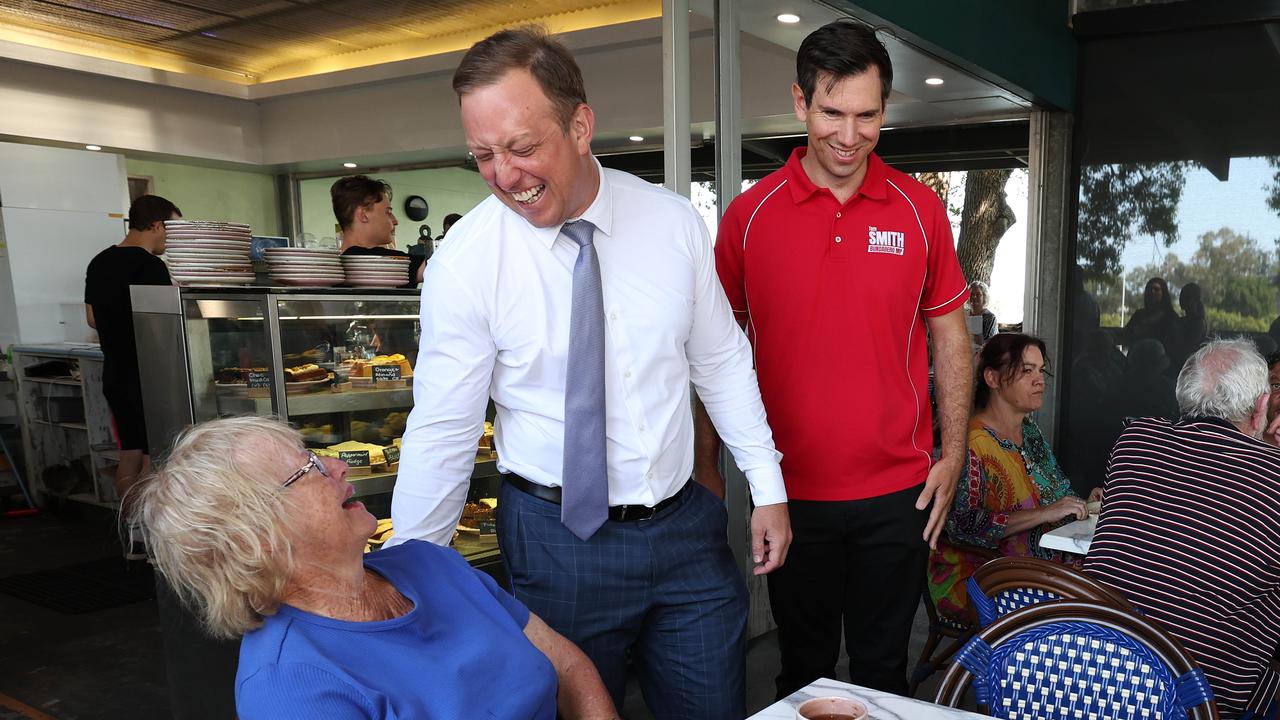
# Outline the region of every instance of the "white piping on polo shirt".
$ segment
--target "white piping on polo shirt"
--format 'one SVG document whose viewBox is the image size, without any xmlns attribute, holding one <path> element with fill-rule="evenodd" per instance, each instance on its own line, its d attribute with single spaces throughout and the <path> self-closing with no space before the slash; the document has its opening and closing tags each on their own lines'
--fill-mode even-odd
<svg viewBox="0 0 1280 720">
<path fill-rule="evenodd" d="M 747 278 L 746 267 L 746 249 L 750 228 L 755 216 L 771 196 L 788 183 L 789 179 L 785 179 L 766 195 L 752 212 L 744 229 L 742 244 L 742 271 L 743 293 L 747 303 L 746 313 L 747 313 L 751 336 L 758 338 L 750 308 L 749 293 L 746 287 Z M 759 371 L 756 355 L 756 343 L 751 343 L 753 366 Z"/>
<path fill-rule="evenodd" d="M 914 405 L 915 411 L 915 422 L 911 436 L 912 448 L 924 454 L 928 465 L 932 467 L 932 453 L 919 448 L 916 444 L 915 436 L 919 426 L 919 393 L 910 374 L 910 367 L 909 363 L 914 324 L 920 315 L 919 301 L 923 296 L 924 283 L 928 273 L 928 263 L 929 241 L 916 207 L 907 194 L 894 183 L 886 177 L 886 182 L 896 190 L 910 205 L 916 218 L 924 240 L 926 254 L 925 258 L 926 268 L 918 296 L 917 311 L 913 313 L 908 333 L 907 353 L 904 364 L 904 368 L 915 399 Z"/>
</svg>

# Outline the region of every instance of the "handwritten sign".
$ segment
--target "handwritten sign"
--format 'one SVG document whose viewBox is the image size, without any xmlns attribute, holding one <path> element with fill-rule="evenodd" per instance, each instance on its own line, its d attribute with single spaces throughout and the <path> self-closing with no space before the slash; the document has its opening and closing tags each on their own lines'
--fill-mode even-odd
<svg viewBox="0 0 1280 720">
<path fill-rule="evenodd" d="M 270 388 L 271 384 L 271 373 L 268 371 L 250 371 L 247 375 L 247 381 L 248 387 L 252 389 L 261 388 Z"/>
<path fill-rule="evenodd" d="M 397 463 L 400 455 L 400 448 L 393 445 L 384 447 L 383 451 L 388 465 Z"/>
<path fill-rule="evenodd" d="M 395 365 L 376 365 L 372 367 L 372 378 L 374 382 L 393 382 L 403 380 L 400 365 Z"/>
<path fill-rule="evenodd" d="M 363 467 L 368 467 L 371 465 L 369 452 L 365 450 L 349 451 L 338 451 L 339 459 L 346 463 L 350 467 L 356 468 Z"/>
</svg>

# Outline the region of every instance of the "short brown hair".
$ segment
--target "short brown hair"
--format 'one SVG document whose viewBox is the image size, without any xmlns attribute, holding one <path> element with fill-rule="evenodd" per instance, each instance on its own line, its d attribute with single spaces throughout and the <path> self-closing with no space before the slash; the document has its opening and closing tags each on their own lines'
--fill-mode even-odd
<svg viewBox="0 0 1280 720">
<path fill-rule="evenodd" d="M 508 72 L 518 69 L 524 69 L 530 72 L 552 104 L 563 128 L 567 130 L 574 113 L 580 104 L 587 103 L 581 71 L 570 53 L 562 44 L 551 37 L 545 28 L 535 25 L 526 25 L 517 28 L 500 31 L 478 42 L 467 51 L 453 76 L 452 85 L 459 98 L 475 90 L 495 83 Z"/>
<path fill-rule="evenodd" d="M 349 229 L 354 221 L 354 215 L 357 208 L 374 204 L 384 199 L 389 201 L 392 197 L 392 188 L 387 182 L 362 175 L 342 177 L 332 185 L 330 191 L 334 215 L 343 230 Z"/>
<path fill-rule="evenodd" d="M 986 342 L 979 353 L 975 369 L 976 382 L 974 400 L 976 409 L 986 408 L 991 396 L 991 390 L 985 382 L 985 370 L 992 369 L 997 371 L 1000 385 L 1012 382 L 1020 372 L 1027 348 L 1034 346 L 1039 349 L 1044 360 L 1045 370 L 1049 370 L 1049 360 L 1045 343 L 1040 338 L 1020 333 L 997 333 Z"/>
<path fill-rule="evenodd" d="M 131 204 L 128 215 L 128 225 L 130 229 L 142 231 L 148 230 L 155 222 L 163 222 L 172 219 L 175 215 L 181 217 L 182 213 L 172 202 L 162 197 L 154 195 L 142 195 L 135 199 Z"/>
<path fill-rule="evenodd" d="M 893 72 L 891 59 L 884 45 L 877 37 L 873 29 L 856 21 L 841 19 L 827 24 L 808 35 L 802 43 L 797 53 L 797 83 L 801 89 L 806 106 L 811 103 L 820 75 L 825 73 L 828 93 L 840 80 L 867 72 L 872 67 L 877 68 L 881 85 L 882 105 L 886 104 L 892 89 Z"/>
</svg>

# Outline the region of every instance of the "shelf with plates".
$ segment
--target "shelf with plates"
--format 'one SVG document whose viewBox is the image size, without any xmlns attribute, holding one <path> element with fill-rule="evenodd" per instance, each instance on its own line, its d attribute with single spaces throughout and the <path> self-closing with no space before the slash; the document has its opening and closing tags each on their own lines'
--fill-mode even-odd
<svg viewBox="0 0 1280 720">
<path fill-rule="evenodd" d="M 329 413 L 339 413 L 412 406 L 413 398 L 412 389 L 408 387 L 380 389 L 374 388 L 353 389 L 338 393 L 322 390 L 300 394 L 288 394 L 287 401 L 289 417 Z M 219 413 L 225 415 L 247 414 L 260 415 L 271 415 L 273 408 L 273 397 L 248 397 L 220 392 L 217 397 Z"/>
</svg>

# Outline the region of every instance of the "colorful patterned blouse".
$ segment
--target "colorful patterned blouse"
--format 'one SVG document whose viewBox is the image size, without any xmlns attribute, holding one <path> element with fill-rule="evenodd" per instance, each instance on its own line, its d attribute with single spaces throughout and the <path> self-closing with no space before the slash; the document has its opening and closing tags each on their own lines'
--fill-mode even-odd
<svg viewBox="0 0 1280 720">
<path fill-rule="evenodd" d="M 1062 553 L 1039 548 L 1040 535 L 1060 524 L 1041 525 L 1013 535 L 1005 535 L 1010 513 L 1051 504 L 1074 492 L 1036 424 L 1029 418 L 1023 420 L 1023 447 L 1001 438 L 975 417 L 969 425 L 967 469 L 958 484 L 946 525 L 947 536 L 952 543 L 996 549 L 1003 556 L 1032 556 L 1064 562 Z M 984 561 L 981 556 L 952 547 L 946 547 L 930 553 L 929 590 L 940 614 L 963 619 L 968 604 L 965 582 Z"/>
</svg>

